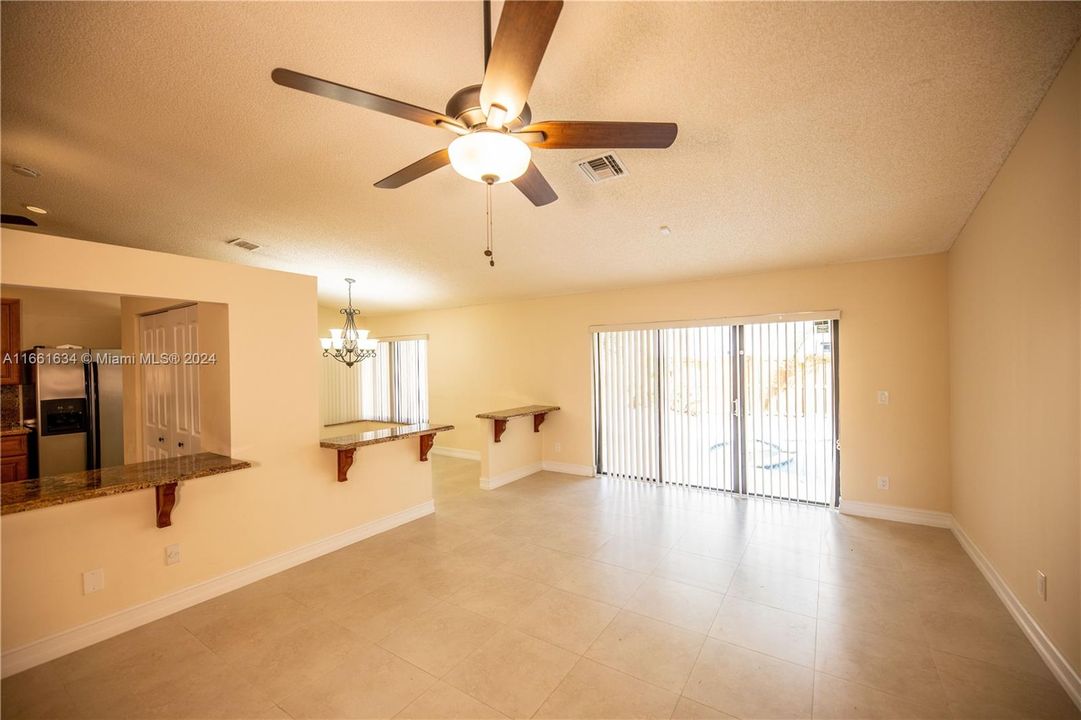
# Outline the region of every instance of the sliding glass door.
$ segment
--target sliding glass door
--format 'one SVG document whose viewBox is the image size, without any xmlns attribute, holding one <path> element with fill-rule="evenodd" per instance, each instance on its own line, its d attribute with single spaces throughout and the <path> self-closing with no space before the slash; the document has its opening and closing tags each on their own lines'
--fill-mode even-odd
<svg viewBox="0 0 1081 720">
<path fill-rule="evenodd" d="M 740 327 L 742 358 L 742 415 L 745 491 L 749 494 L 833 505 L 835 496 L 836 440 L 832 322 L 824 321 L 751 324 Z"/>
<path fill-rule="evenodd" d="M 660 404 L 659 343 L 655 331 L 630 331 L 599 333 L 594 336 L 594 374 L 598 387 L 594 392 L 597 464 L 605 469 L 605 473 L 615 476 L 655 481 L 660 479 Z"/>
<path fill-rule="evenodd" d="M 733 413 L 735 394 L 733 366 L 733 328 L 728 326 L 660 328 L 662 381 L 661 386 L 661 464 L 663 480 L 668 483 L 733 491 L 739 491 L 734 440 L 737 430 Z"/>
<path fill-rule="evenodd" d="M 835 504 L 837 495 L 837 445 L 835 364 L 836 320 L 805 320 L 799 321 L 601 331 L 594 334 L 594 405 L 597 471 L 610 475 L 829 505 Z"/>
</svg>

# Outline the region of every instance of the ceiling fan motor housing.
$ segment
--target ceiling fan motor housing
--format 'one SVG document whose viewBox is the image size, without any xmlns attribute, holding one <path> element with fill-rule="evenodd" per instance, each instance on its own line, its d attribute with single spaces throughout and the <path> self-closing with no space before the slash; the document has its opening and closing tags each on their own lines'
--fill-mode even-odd
<svg viewBox="0 0 1081 720">
<path fill-rule="evenodd" d="M 472 128 L 485 123 L 487 119 L 480 102 L 480 84 L 465 87 L 456 92 L 449 100 L 446 107 L 446 115 L 455 119 L 465 127 Z M 527 103 L 525 104 L 521 113 L 515 118 L 506 122 L 505 126 L 511 130 L 518 130 L 528 125 L 531 121 L 531 111 Z"/>
</svg>

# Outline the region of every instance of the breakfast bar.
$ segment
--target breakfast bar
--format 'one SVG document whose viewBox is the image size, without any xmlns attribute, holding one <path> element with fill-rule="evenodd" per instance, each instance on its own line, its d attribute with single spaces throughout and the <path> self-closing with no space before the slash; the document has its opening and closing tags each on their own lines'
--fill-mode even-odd
<svg viewBox="0 0 1081 720">
<path fill-rule="evenodd" d="M 353 464 L 355 452 L 357 448 L 416 437 L 419 439 L 419 447 L 418 458 L 420 462 L 427 462 L 429 452 L 433 446 L 436 433 L 453 430 L 455 426 L 427 423 L 419 423 L 407 425 L 399 425 L 323 439 L 320 443 L 321 447 L 336 450 L 338 459 L 337 468 L 337 482 L 344 482 L 348 480 L 347 472 Z"/>
<path fill-rule="evenodd" d="M 499 443 L 506 429 L 508 421 L 515 418 L 533 416 L 533 432 L 538 432 L 548 413 L 560 410 L 560 406 L 535 404 L 502 410 L 493 411 L 477 414 L 476 418 L 493 420 L 494 442 Z"/>
<path fill-rule="evenodd" d="M 492 432 L 487 434 L 487 441 L 481 451 L 481 467 L 480 486 L 484 489 L 494 489 L 543 469 L 543 448 L 540 433 L 541 427 L 549 413 L 560 410 L 559 405 L 545 404 L 531 404 L 511 408 L 480 413 L 475 416 L 480 420 L 492 420 Z M 519 431 L 506 434 L 509 422 L 520 418 L 532 418 L 532 433 L 525 430 L 530 426 L 523 423 L 516 423 L 523 426 Z"/>
<path fill-rule="evenodd" d="M 101 497 L 154 488 L 156 496 L 156 524 L 158 528 L 171 526 L 171 514 L 177 500 L 177 490 L 180 482 L 220 474 L 251 467 L 250 462 L 208 452 L 91 470 L 4 483 L 0 489 L 0 514 L 6 515 Z"/>
</svg>

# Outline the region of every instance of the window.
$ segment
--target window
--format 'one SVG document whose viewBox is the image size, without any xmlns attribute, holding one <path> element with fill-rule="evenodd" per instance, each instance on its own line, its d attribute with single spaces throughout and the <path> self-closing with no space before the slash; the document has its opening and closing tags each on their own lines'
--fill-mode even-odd
<svg viewBox="0 0 1081 720">
<path fill-rule="evenodd" d="M 366 419 L 413 424 L 428 421 L 427 340 L 423 338 L 379 341 L 376 357 L 361 364 L 361 396 L 362 416 Z"/>
</svg>

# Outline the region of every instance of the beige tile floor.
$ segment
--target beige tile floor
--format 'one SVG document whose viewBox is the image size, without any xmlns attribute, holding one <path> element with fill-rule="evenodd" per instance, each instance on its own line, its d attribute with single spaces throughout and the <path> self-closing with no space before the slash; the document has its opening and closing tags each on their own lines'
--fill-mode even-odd
<svg viewBox="0 0 1081 720">
<path fill-rule="evenodd" d="M 2 681 L 3 718 L 527 718 L 1078 718 L 1078 713 L 949 531 L 850 517 L 819 509 L 631 482 L 541 473 L 491 492 L 477 489 L 477 463 L 435 456 L 437 513 L 431 516 Z"/>
</svg>

